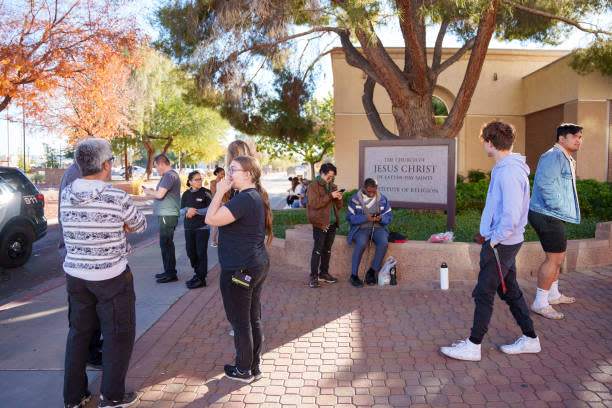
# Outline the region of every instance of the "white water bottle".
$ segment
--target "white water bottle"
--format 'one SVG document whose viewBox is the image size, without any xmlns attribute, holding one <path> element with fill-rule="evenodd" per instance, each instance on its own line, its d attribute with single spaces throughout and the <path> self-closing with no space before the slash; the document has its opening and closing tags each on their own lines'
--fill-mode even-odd
<svg viewBox="0 0 612 408">
<path fill-rule="evenodd" d="M 448 267 L 447 265 L 444 261 L 441 265 L 440 270 L 440 286 L 441 290 L 448 290 L 449 288 L 449 276 Z"/>
</svg>

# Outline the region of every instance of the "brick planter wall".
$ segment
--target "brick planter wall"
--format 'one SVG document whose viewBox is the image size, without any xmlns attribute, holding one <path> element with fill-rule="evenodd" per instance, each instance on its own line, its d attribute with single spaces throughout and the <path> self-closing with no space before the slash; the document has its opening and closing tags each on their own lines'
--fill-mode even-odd
<svg viewBox="0 0 612 408">
<path fill-rule="evenodd" d="M 386 257 L 392 254 L 398 261 L 398 278 L 403 281 L 418 280 L 438 280 L 441 262 L 448 263 L 450 280 L 475 280 L 479 271 L 479 255 L 481 246 L 475 243 L 466 243 L 460 242 L 437 244 L 420 241 L 408 241 L 404 243 L 390 243 Z M 610 240 L 612 235 L 612 222 L 597 224 L 595 238 L 568 241 L 567 255 L 562 270 L 578 270 L 596 266 L 612 264 L 612 249 Z M 285 239 L 275 239 L 269 250 L 273 264 L 295 266 L 304 271 L 309 270 L 313 242 L 312 231 L 306 226 L 297 226 L 296 229 L 287 230 Z M 517 258 L 517 271 L 519 277 L 535 276 L 540 265 L 544 259 L 544 253 L 539 242 L 524 242 Z M 332 256 L 330 264 L 330 273 L 340 279 L 348 279 L 350 274 L 352 247 L 347 244 L 345 236 L 337 235 L 332 250 Z M 364 254 L 360 271 L 363 271 L 366 254 Z M 372 247 L 370 256 L 374 256 Z"/>
</svg>

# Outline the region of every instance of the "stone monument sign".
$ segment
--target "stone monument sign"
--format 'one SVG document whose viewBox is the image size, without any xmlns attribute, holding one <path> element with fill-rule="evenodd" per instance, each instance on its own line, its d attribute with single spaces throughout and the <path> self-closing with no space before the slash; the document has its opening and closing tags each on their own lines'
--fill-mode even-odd
<svg viewBox="0 0 612 408">
<path fill-rule="evenodd" d="M 392 206 L 398 208 L 431 209 L 445 210 L 447 214 L 447 229 L 454 229 L 455 210 L 456 204 L 455 139 L 422 139 L 412 140 L 360 141 L 359 148 L 360 155 L 359 162 L 359 182 L 361 186 L 366 178 L 373 178 L 377 180 L 380 192 L 388 198 Z"/>
</svg>

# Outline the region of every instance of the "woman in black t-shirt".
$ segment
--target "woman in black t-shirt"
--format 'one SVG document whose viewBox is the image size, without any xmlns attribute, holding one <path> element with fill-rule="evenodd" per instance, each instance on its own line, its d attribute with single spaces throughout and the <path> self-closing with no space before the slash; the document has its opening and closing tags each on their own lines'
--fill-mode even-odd
<svg viewBox="0 0 612 408">
<path fill-rule="evenodd" d="M 206 286 L 207 267 L 207 250 L 210 231 L 208 226 L 205 222 L 206 211 L 212 200 L 209 190 L 202 187 L 202 177 L 199 172 L 195 171 L 190 173 L 188 177 L 187 186 L 191 188 L 183 193 L 181 200 L 181 213 L 184 217 L 184 228 L 187 254 L 190 260 L 191 265 L 194 269 L 194 275 L 191 280 L 186 282 L 187 288 L 193 289 Z"/>
<path fill-rule="evenodd" d="M 207 225 L 219 226 L 219 260 L 221 267 L 220 288 L 227 317 L 234 330 L 236 353 L 236 365 L 225 365 L 225 374 L 229 378 L 249 383 L 262 375 L 259 366 L 263 334 L 261 322 L 261 293 L 269 268 L 269 261 L 266 246 L 272 242 L 272 215 L 267 194 L 260 184 L 261 170 L 256 159 L 252 157 L 240 156 L 234 158 L 227 170 L 228 178 L 217 183 L 217 190 L 206 216 Z M 232 187 L 241 191 L 223 206 L 221 201 L 224 194 Z"/>
</svg>

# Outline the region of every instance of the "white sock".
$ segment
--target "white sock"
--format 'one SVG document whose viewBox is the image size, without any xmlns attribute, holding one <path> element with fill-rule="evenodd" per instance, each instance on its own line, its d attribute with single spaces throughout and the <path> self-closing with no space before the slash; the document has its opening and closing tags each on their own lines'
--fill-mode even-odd
<svg viewBox="0 0 612 408">
<path fill-rule="evenodd" d="M 548 300 L 555 300 L 561 297 L 561 294 L 558 289 L 558 285 L 559 281 L 558 280 L 553 282 L 549 291 L 548 296 Z"/>
<path fill-rule="evenodd" d="M 547 307 L 549 304 L 548 300 L 549 292 L 538 287 L 537 290 L 536 297 L 533 303 L 532 307 L 538 309 Z"/>
</svg>

